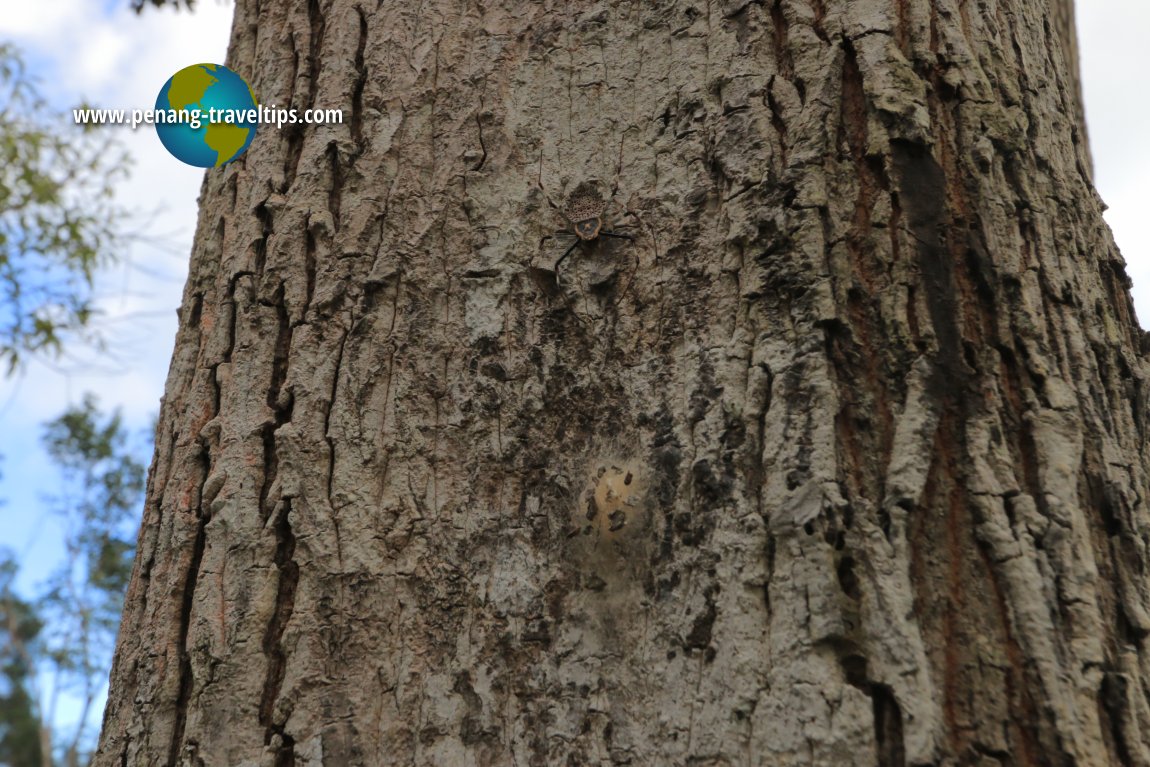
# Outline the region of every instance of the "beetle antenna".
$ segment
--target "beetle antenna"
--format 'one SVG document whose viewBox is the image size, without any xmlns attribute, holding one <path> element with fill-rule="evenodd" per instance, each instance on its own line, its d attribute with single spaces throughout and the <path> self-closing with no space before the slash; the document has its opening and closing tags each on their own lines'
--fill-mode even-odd
<svg viewBox="0 0 1150 767">
<path fill-rule="evenodd" d="M 624 131 L 620 139 L 620 143 L 617 161 L 616 171 L 609 200 L 613 200 L 618 190 L 620 179 L 624 153 L 624 146 L 626 135 L 626 131 Z"/>
<path fill-rule="evenodd" d="M 540 150 L 536 185 L 545 198 L 551 208 L 562 212 L 561 208 L 552 200 L 542 184 L 543 148 L 541 145 Z"/>
</svg>

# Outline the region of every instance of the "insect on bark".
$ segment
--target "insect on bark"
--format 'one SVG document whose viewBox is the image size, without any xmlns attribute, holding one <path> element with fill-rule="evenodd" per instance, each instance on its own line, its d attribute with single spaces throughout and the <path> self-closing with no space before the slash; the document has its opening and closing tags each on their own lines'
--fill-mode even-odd
<svg viewBox="0 0 1150 767">
<path fill-rule="evenodd" d="M 621 239 L 634 242 L 635 238 L 629 234 L 607 230 L 604 224 L 605 212 L 618 191 L 619 181 L 619 172 L 622 162 L 622 142 L 620 148 L 619 168 L 609 197 L 605 200 L 600 192 L 597 184 L 592 181 L 584 181 L 578 184 L 568 196 L 565 205 L 561 206 L 556 204 L 547 193 L 542 184 L 542 155 L 540 159 L 540 174 L 536 183 L 551 208 L 559 212 L 569 224 L 569 229 L 560 230 L 554 233 L 572 236 L 576 238 L 556 262 L 553 268 L 558 283 L 559 267 L 581 243 L 591 243 L 603 237 Z"/>
</svg>

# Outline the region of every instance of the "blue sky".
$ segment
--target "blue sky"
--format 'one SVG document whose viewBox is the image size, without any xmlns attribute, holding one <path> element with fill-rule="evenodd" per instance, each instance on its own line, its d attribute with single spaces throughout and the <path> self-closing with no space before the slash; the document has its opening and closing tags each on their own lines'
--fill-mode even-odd
<svg viewBox="0 0 1150 767">
<path fill-rule="evenodd" d="M 39 442 L 43 424 L 92 391 L 105 409 L 121 407 L 131 428 L 142 430 L 157 410 L 168 366 L 203 172 L 183 165 L 167 155 L 152 128 L 115 128 L 136 160 L 131 180 L 120 189 L 120 202 L 147 217 L 148 242 L 133 245 L 123 265 L 100 281 L 102 322 L 112 343 L 113 359 L 80 349 L 56 365 L 34 363 L 17 379 L 0 380 L 0 499 L 0 545 L 14 548 L 23 562 L 21 587 L 29 593 L 62 555 L 54 519 L 42 515 L 41 496 L 53 486 L 54 476 Z M 128 9 L 128 0 L 29 0 L 6 3 L 0 18 L 0 40 L 17 42 L 47 95 L 62 110 L 83 99 L 105 108 L 149 108 L 166 79 L 178 69 L 198 62 L 223 62 L 231 20 L 231 2 L 198 0 L 196 13 L 149 10 L 138 17 Z M 1140 316 L 1150 325 L 1150 227 L 1145 186 L 1150 176 L 1150 147 L 1143 137 L 1150 122 L 1150 102 L 1141 97 L 1143 34 L 1150 26 L 1150 4 L 1143 0 L 1081 3 L 1078 11 L 1086 106 L 1099 191 L 1110 207 L 1107 216 L 1128 263 Z"/>
</svg>

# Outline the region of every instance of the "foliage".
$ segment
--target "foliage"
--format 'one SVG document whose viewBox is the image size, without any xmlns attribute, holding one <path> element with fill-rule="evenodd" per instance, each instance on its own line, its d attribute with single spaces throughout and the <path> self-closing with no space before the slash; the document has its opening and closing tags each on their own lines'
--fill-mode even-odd
<svg viewBox="0 0 1150 767">
<path fill-rule="evenodd" d="M 103 414 L 90 394 L 81 403 L 45 425 L 44 446 L 60 472 L 55 494 L 45 499 L 62 524 L 66 557 L 35 600 L 24 601 L 12 587 L 17 570 L 14 557 L 0 550 L 0 765 L 86 764 L 91 744 L 89 718 L 107 679 L 134 552 L 135 518 L 144 488 L 144 465 L 136 459 L 119 413 Z M 75 729 L 63 736 L 59 731 L 58 709 L 65 695 L 81 706 Z"/>
<path fill-rule="evenodd" d="M 34 668 L 32 653 L 33 644 L 41 630 L 42 625 L 32 605 L 15 595 L 12 586 L 17 570 L 15 560 L 11 552 L 0 550 L 0 765 L 41 765 L 41 752 L 39 718 L 31 691 Z"/>
<path fill-rule="evenodd" d="M 115 233 L 125 214 L 113 203 L 113 186 L 126 175 L 127 158 L 106 133 L 71 125 L 64 116 L 48 109 L 14 47 L 0 44 L 0 361 L 11 375 L 26 353 L 60 354 L 63 337 L 82 332 L 93 315 L 92 282 L 95 269 L 111 260 L 119 244 Z"/>
<path fill-rule="evenodd" d="M 14 553 L 0 550 L 0 765 L 52 765 L 56 756 L 67 766 L 86 762 L 89 711 L 104 687 L 134 550 L 134 516 L 143 488 L 143 466 L 133 458 L 119 414 L 104 416 L 89 397 L 47 426 L 44 442 L 62 477 L 50 502 L 64 525 L 66 560 L 35 599 L 27 599 L 14 590 L 17 565 Z M 75 126 L 68 117 L 49 108 L 14 47 L 0 43 L 0 367 L 10 376 L 28 355 L 58 356 L 67 340 L 99 341 L 88 328 L 95 312 L 93 278 L 99 269 L 112 262 L 124 239 L 118 232 L 127 215 L 113 202 L 114 187 L 127 173 L 127 157 L 106 131 Z M 59 738 L 57 710 L 63 699 L 79 700 L 83 710 L 75 730 Z"/>
<path fill-rule="evenodd" d="M 44 438 L 45 447 L 62 474 L 58 492 L 48 500 L 63 523 L 66 560 L 50 579 L 39 604 L 44 626 L 40 652 L 52 670 L 53 690 L 45 712 L 49 721 L 54 721 L 56 696 L 69 689 L 83 704 L 78 727 L 63 749 L 65 765 L 80 762 L 90 711 L 106 679 L 132 563 L 134 536 L 132 521 L 143 493 L 145 469 L 131 452 L 119 412 L 104 417 L 91 394 L 81 403 L 47 425 Z"/>
<path fill-rule="evenodd" d="M 131 6 L 134 11 L 138 13 L 142 12 L 144 8 L 150 5 L 157 8 L 167 6 L 173 6 L 178 9 L 183 8 L 190 10 L 194 9 L 195 0 L 130 0 Z"/>
</svg>

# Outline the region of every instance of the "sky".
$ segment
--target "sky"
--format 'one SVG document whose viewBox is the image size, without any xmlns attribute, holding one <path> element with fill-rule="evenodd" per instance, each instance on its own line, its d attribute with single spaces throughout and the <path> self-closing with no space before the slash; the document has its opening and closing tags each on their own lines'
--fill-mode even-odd
<svg viewBox="0 0 1150 767">
<path fill-rule="evenodd" d="M 1126 260 L 1128 273 L 1132 279 L 1135 304 L 1143 328 L 1150 328 L 1150 196 L 1146 191 L 1150 177 L 1150 145 L 1146 138 L 1150 128 L 1150 104 L 1145 97 L 1143 48 L 1146 30 L 1150 28 L 1150 3 L 1145 0 L 1078 0 L 1077 12 L 1082 78 L 1088 130 L 1095 171 L 1095 184 L 1103 200 L 1110 207 L 1104 215 Z"/>
<path fill-rule="evenodd" d="M 0 381 L 0 500 L 0 546 L 13 547 L 23 564 L 20 586 L 30 594 L 62 554 L 54 519 L 40 513 L 42 492 L 53 484 L 53 473 L 40 444 L 43 423 L 60 415 L 67 406 L 79 403 L 85 392 L 94 392 L 105 409 L 120 407 L 132 429 L 142 432 L 156 413 L 168 366 L 203 172 L 177 162 L 164 150 L 152 128 L 116 128 L 136 163 L 131 178 L 120 189 L 120 203 L 139 212 L 147 237 L 130 248 L 123 265 L 101 281 L 102 325 L 113 340 L 111 358 L 81 351 L 54 365 L 34 363 L 18 378 Z M 172 73 L 193 63 L 224 61 L 232 11 L 230 1 L 198 0 L 195 13 L 150 9 L 138 16 L 128 10 L 128 0 L 27 0 L 6 3 L 0 18 L 0 41 L 14 41 L 24 50 L 28 65 L 53 103 L 64 110 L 82 99 L 101 107 L 130 109 L 151 107 L 160 88 Z M 1083 87 L 1098 190 L 1109 208 L 1106 214 L 1134 281 L 1135 301 L 1144 325 L 1150 324 L 1150 219 L 1144 187 L 1150 177 L 1150 146 L 1144 138 L 1150 123 L 1150 101 L 1141 97 L 1143 35 L 1150 26 L 1150 3 L 1145 0 L 1091 0 L 1078 6 Z"/>
</svg>

